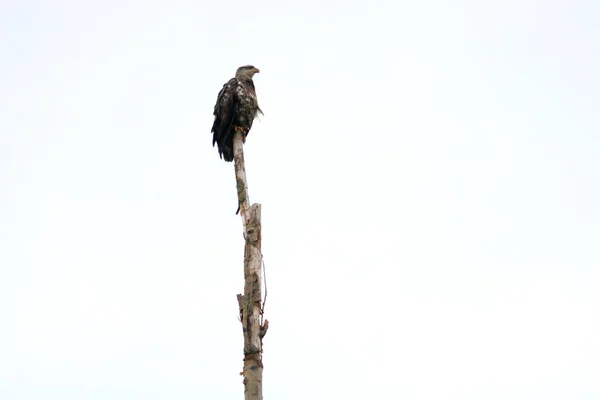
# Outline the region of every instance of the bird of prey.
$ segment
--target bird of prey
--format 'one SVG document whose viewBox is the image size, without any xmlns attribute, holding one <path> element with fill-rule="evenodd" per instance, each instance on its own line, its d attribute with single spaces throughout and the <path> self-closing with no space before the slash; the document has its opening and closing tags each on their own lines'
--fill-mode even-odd
<svg viewBox="0 0 600 400">
<path fill-rule="evenodd" d="M 218 95 L 214 110 L 214 121 L 211 132 L 213 133 L 213 147 L 217 144 L 220 157 L 229 162 L 233 161 L 233 136 L 236 131 L 241 132 L 244 142 L 252 126 L 253 122 L 259 111 L 262 115 L 262 111 L 258 105 L 255 87 L 252 79 L 254 75 L 260 71 L 252 65 L 246 65 L 238 68 L 234 77 L 224 84 Z"/>
</svg>

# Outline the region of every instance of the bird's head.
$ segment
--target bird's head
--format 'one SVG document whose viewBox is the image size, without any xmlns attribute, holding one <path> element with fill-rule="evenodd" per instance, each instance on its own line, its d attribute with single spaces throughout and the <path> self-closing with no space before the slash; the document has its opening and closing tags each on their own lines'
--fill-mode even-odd
<svg viewBox="0 0 600 400">
<path fill-rule="evenodd" d="M 255 74 L 260 72 L 259 69 L 251 65 L 246 65 L 238 68 L 236 72 L 236 78 L 240 79 L 241 78 L 252 79 L 254 75 Z"/>
</svg>

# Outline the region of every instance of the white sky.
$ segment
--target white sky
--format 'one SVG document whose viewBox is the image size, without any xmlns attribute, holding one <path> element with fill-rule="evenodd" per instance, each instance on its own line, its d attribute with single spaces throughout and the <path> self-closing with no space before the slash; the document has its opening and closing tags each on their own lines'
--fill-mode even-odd
<svg viewBox="0 0 600 400">
<path fill-rule="evenodd" d="M 236 298 L 243 286 L 241 221 L 237 215 L 233 166 L 220 160 L 211 143 L 212 110 L 218 91 L 240 65 L 253 64 L 263 71 L 254 79 L 264 116 L 254 124 L 245 149 L 251 200 L 263 204 L 263 251 L 267 268 L 269 332 L 265 339 L 264 399 L 600 399 L 600 23 L 600 6 L 594 1 L 307 1 L 292 3 L 277 1 L 12 1 L 0 6 L 0 400 L 241 399 L 242 340 Z"/>
</svg>

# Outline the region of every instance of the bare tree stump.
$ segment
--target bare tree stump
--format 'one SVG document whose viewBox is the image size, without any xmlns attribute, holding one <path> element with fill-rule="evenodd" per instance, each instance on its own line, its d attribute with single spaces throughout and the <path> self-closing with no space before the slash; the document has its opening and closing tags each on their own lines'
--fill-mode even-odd
<svg viewBox="0 0 600 400">
<path fill-rule="evenodd" d="M 244 258 L 244 295 L 238 293 L 237 297 L 240 310 L 244 339 L 244 365 L 242 373 L 244 377 L 245 395 L 245 400 L 262 400 L 262 374 L 263 370 L 262 357 L 262 340 L 268 328 L 268 320 L 261 324 L 262 312 L 262 277 L 261 270 L 262 264 L 261 241 L 261 204 L 255 204 L 249 206 L 248 188 L 246 179 L 243 149 L 243 138 L 241 133 L 236 132 L 233 139 L 233 146 L 236 182 L 239 207 L 243 223 L 245 243 Z"/>
</svg>

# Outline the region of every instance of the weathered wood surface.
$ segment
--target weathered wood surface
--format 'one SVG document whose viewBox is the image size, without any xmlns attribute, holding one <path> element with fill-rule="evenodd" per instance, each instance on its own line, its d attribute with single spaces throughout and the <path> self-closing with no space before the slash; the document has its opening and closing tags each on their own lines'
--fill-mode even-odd
<svg viewBox="0 0 600 400">
<path fill-rule="evenodd" d="M 261 204 L 255 204 L 249 205 L 248 187 L 246 178 L 243 149 L 243 138 L 240 132 L 236 132 L 233 141 L 234 159 L 239 208 L 243 223 L 245 243 L 244 258 L 244 293 L 237 296 L 240 310 L 244 339 L 244 365 L 242 373 L 244 377 L 245 395 L 245 400 L 262 400 L 262 374 L 263 370 L 262 357 L 262 340 L 268 328 L 268 320 L 261 324 L 262 310 L 261 270 L 262 264 L 261 241 Z"/>
</svg>

